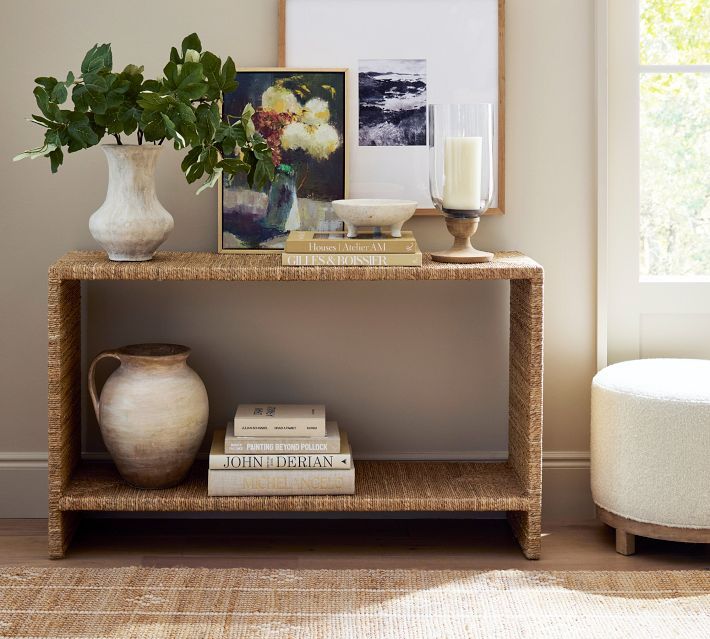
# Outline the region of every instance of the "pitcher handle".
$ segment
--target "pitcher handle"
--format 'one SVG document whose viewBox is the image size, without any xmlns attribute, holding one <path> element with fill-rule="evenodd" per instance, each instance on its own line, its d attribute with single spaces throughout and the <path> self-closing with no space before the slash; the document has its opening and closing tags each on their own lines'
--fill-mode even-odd
<svg viewBox="0 0 710 639">
<path fill-rule="evenodd" d="M 97 421 L 100 420 L 99 413 L 99 400 L 96 389 L 95 380 L 95 369 L 98 361 L 106 357 L 111 357 L 121 362 L 121 356 L 114 350 L 107 350 L 98 354 L 93 360 L 90 366 L 88 374 L 89 387 L 89 391 L 91 399 L 96 416 Z"/>
</svg>

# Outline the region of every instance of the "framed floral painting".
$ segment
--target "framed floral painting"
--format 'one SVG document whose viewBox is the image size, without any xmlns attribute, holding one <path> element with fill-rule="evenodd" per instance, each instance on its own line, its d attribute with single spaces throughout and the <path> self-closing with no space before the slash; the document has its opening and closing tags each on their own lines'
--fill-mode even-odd
<svg viewBox="0 0 710 639">
<path fill-rule="evenodd" d="M 250 103 L 256 109 L 253 119 L 256 130 L 267 139 L 273 152 L 276 175 L 272 183 L 260 190 L 249 188 L 244 175 L 222 179 L 219 195 L 219 252 L 269 252 L 283 250 L 286 237 L 291 230 L 335 231 L 342 229 L 342 223 L 334 213 L 331 201 L 347 197 L 347 143 L 346 110 L 347 74 L 345 69 L 305 69 L 259 68 L 239 70 L 237 74 L 238 88 L 226 95 L 222 108 L 224 118 L 239 117 L 246 104 Z"/>
</svg>

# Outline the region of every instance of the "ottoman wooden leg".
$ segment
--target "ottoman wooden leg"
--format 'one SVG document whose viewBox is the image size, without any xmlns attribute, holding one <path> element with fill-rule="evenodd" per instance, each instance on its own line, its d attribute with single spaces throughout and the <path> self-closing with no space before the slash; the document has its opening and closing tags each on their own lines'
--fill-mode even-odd
<svg viewBox="0 0 710 639">
<path fill-rule="evenodd" d="M 616 552 L 626 556 L 631 555 L 635 553 L 635 535 L 620 528 L 616 528 Z"/>
</svg>

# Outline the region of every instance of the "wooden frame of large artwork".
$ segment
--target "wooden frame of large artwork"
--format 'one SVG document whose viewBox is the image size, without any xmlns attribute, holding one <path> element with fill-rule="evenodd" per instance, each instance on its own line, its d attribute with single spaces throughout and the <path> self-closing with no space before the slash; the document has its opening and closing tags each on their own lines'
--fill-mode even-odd
<svg viewBox="0 0 710 639">
<path fill-rule="evenodd" d="M 498 128 L 497 132 L 498 142 L 498 165 L 497 169 L 498 189 L 498 204 L 496 208 L 490 208 L 485 215 L 495 215 L 504 214 L 505 210 L 505 47 L 505 0 L 498 0 Z M 286 29 L 288 10 L 288 0 L 279 0 L 278 9 L 278 19 L 279 23 L 278 34 L 278 64 L 282 67 L 286 66 Z M 419 208 L 414 215 L 423 216 L 441 215 L 439 210 L 432 208 Z M 427 13 L 424 19 L 431 16 Z"/>
<path fill-rule="evenodd" d="M 237 80 L 240 73 L 251 72 L 288 72 L 301 73 L 305 72 L 318 73 L 344 73 L 344 90 L 343 99 L 346 110 L 345 116 L 347 119 L 347 106 L 349 98 L 348 91 L 348 68 L 306 68 L 296 67 L 292 68 L 280 66 L 278 67 L 250 67 L 237 69 Z M 225 248 L 223 240 L 223 184 L 221 179 L 218 190 L 217 214 L 218 218 L 218 253 L 223 254 L 273 254 L 279 252 L 283 249 L 275 249 Z M 346 119 L 343 129 L 343 144 L 346 150 L 344 154 L 344 197 L 348 198 L 348 157 L 347 148 L 349 143 L 347 121 Z M 224 103 L 220 107 L 221 116 L 224 117 Z"/>
</svg>

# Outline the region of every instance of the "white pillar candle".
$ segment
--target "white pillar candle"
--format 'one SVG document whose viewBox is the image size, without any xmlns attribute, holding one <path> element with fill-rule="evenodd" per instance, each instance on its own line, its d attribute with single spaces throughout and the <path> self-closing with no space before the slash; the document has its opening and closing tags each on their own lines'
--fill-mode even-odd
<svg viewBox="0 0 710 639">
<path fill-rule="evenodd" d="M 453 210 L 479 210 L 481 206 L 481 165 L 482 137 L 450 137 L 445 139 L 443 208 Z"/>
</svg>

